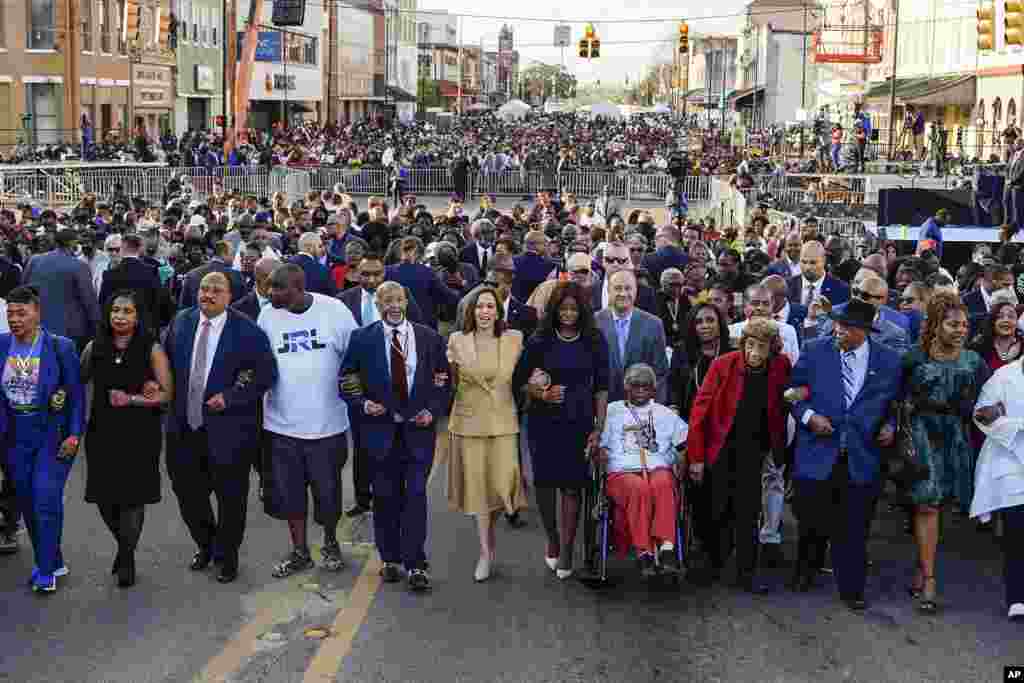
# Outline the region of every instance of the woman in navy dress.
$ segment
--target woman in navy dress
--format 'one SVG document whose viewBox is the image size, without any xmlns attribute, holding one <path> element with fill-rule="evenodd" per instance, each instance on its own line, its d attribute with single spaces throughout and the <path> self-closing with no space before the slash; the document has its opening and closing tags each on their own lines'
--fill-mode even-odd
<svg viewBox="0 0 1024 683">
<path fill-rule="evenodd" d="M 561 580 L 572 576 L 573 548 L 579 513 L 580 491 L 591 481 L 588 457 L 598 442 L 605 421 L 609 372 L 609 355 L 606 340 L 596 325 L 587 294 L 574 282 L 565 282 L 556 287 L 550 298 L 539 330 L 526 344 L 513 378 L 513 387 L 524 392 L 528 398 L 529 438 L 537 503 L 548 538 L 545 561 Z M 561 516 L 556 516 L 555 503 L 559 490 L 561 494 Z"/>
</svg>

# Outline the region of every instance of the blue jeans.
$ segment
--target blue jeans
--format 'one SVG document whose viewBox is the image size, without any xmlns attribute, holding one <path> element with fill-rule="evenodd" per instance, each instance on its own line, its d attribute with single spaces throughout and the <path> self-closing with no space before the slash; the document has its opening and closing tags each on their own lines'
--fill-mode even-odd
<svg viewBox="0 0 1024 683">
<path fill-rule="evenodd" d="M 73 461 L 57 459 L 59 445 L 55 435 L 48 434 L 50 417 L 46 412 L 33 415 L 16 415 L 13 420 L 12 443 L 8 452 L 9 469 L 12 473 L 18 505 L 33 545 L 36 566 L 43 575 L 51 575 L 64 563 L 60 550 L 64 517 L 63 496 L 64 489 Z"/>
<path fill-rule="evenodd" d="M 833 143 L 831 146 L 830 154 L 833 165 L 836 170 L 840 168 L 841 164 L 840 160 L 840 156 L 842 145 Z"/>
<path fill-rule="evenodd" d="M 781 529 L 785 500 L 785 464 L 776 466 L 773 457 L 767 457 L 764 462 L 762 474 L 762 524 L 759 534 L 760 544 L 781 544 L 782 540 Z"/>
</svg>

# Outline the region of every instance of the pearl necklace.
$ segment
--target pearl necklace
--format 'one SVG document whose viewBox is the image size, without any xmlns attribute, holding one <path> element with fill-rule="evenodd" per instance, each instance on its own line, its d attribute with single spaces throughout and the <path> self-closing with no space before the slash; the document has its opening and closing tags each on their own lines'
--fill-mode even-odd
<svg viewBox="0 0 1024 683">
<path fill-rule="evenodd" d="M 571 337 L 567 337 L 562 334 L 560 330 L 556 330 L 556 334 L 559 339 L 564 342 L 569 343 L 574 342 L 580 338 L 580 333 L 578 330 L 575 335 Z"/>
</svg>

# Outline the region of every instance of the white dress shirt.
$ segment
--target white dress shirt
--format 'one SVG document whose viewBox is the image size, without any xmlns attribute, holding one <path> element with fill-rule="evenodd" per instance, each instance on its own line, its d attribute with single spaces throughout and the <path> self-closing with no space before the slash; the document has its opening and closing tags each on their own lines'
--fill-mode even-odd
<svg viewBox="0 0 1024 683">
<path fill-rule="evenodd" d="M 211 371 L 219 341 L 227 320 L 227 313 L 225 311 L 214 318 L 208 319 L 201 311 L 193 345 L 192 355 L 193 363 L 196 357 L 196 353 L 201 336 L 204 322 L 208 320 L 211 324 L 209 329 L 208 336 L 206 359 L 206 366 L 204 370 L 204 378 L 203 382 L 204 388 L 207 384 L 210 372 Z"/>
<path fill-rule="evenodd" d="M 797 363 L 800 354 L 798 338 L 794 327 L 784 322 L 775 321 L 778 327 L 783 346 L 783 352 L 790 360 L 794 367 Z M 748 319 L 729 325 L 730 337 L 738 340 L 746 326 Z"/>
<path fill-rule="evenodd" d="M 482 263 L 485 253 L 487 257 L 487 265 L 489 266 L 493 260 L 493 256 L 492 249 L 483 247 L 478 241 L 476 245 L 478 253 L 478 263 Z M 485 277 L 486 273 L 480 272 L 481 279 Z"/>
<path fill-rule="evenodd" d="M 507 324 L 509 316 L 509 311 L 511 299 L 511 294 L 504 300 L 503 304 L 503 311 L 504 315 L 503 319 Z"/>
<path fill-rule="evenodd" d="M 385 350 L 388 361 L 388 371 L 390 379 L 391 365 L 390 361 L 391 355 L 391 342 L 394 330 L 398 330 L 400 340 L 405 357 L 405 364 L 408 390 L 411 398 L 413 391 L 413 380 L 417 363 L 415 335 L 411 323 L 406 319 L 397 327 L 386 322 L 383 324 L 385 340 Z"/>
</svg>

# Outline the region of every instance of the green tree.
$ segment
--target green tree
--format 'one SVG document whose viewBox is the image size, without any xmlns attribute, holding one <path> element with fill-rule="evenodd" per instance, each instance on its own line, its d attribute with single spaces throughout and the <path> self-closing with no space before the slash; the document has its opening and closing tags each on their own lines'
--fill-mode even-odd
<svg viewBox="0 0 1024 683">
<path fill-rule="evenodd" d="M 559 65 L 551 65 L 539 62 L 533 62 L 525 69 L 520 72 L 519 77 L 520 82 L 525 84 L 525 88 L 528 93 L 542 93 L 542 100 L 545 101 L 552 96 L 561 99 L 569 99 L 576 90 L 577 78 Z"/>
</svg>

